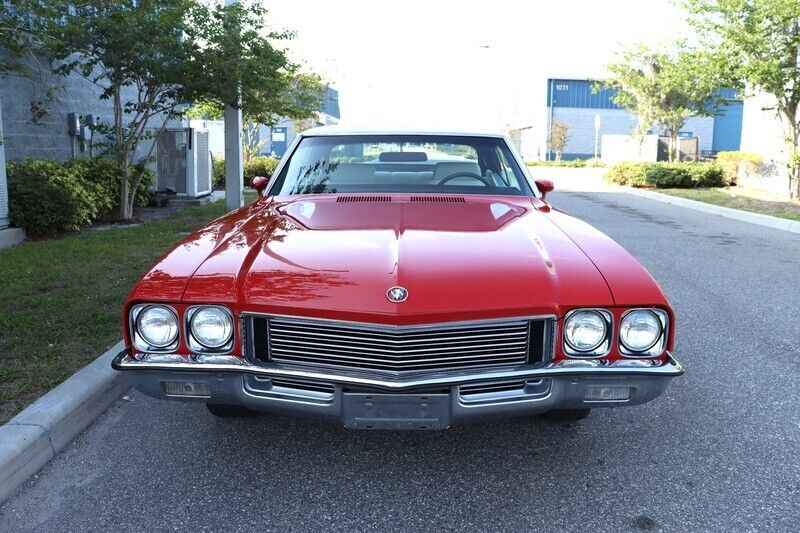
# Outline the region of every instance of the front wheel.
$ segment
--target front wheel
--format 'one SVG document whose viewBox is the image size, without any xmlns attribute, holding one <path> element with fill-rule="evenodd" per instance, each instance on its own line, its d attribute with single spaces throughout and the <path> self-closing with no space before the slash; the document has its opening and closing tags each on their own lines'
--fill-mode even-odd
<svg viewBox="0 0 800 533">
<path fill-rule="evenodd" d="M 540 415 L 543 419 L 554 422 L 572 422 L 582 420 L 589 416 L 591 409 L 587 408 L 583 409 L 554 409 L 545 413 Z"/>
<path fill-rule="evenodd" d="M 217 404 L 207 403 L 206 406 L 209 412 L 213 415 L 220 418 L 244 418 L 251 417 L 256 413 L 242 406 L 235 405 Z"/>
</svg>

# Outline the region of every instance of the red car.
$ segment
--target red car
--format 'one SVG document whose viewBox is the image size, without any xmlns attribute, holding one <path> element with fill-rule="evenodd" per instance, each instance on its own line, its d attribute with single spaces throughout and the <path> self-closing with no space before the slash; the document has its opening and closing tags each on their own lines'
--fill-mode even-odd
<svg viewBox="0 0 800 533">
<path fill-rule="evenodd" d="M 540 414 L 559 421 L 583 419 L 592 408 L 641 404 L 659 396 L 683 368 L 672 355 L 676 321 L 667 299 L 649 273 L 619 245 L 591 226 L 552 207 L 545 198 L 553 183 L 531 179 L 519 155 L 501 135 L 409 132 L 355 132 L 322 127 L 299 135 L 272 177 L 252 180 L 260 196 L 257 202 L 223 216 L 186 238 L 160 259 L 133 289 L 123 309 L 125 348 L 112 365 L 127 374 L 137 389 L 156 398 L 202 401 L 215 416 L 239 416 L 257 411 L 316 416 L 364 429 L 438 429 L 475 419 Z"/>
</svg>

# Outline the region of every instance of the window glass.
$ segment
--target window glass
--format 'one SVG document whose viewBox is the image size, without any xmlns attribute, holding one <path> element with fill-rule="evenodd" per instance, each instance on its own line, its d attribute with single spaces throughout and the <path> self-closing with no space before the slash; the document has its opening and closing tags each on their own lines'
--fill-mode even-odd
<svg viewBox="0 0 800 533">
<path fill-rule="evenodd" d="M 284 195 L 361 192 L 440 193 L 507 195 L 532 195 L 531 191 L 524 176 L 503 139 L 488 137 L 417 135 L 348 135 L 307 137 L 301 141 L 271 188 L 271 194 Z"/>
</svg>

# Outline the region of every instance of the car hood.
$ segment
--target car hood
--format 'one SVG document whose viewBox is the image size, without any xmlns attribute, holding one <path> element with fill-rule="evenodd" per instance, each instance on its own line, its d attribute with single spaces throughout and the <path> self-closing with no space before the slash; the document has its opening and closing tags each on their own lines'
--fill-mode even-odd
<svg viewBox="0 0 800 533">
<path fill-rule="evenodd" d="M 556 222 L 543 202 L 526 198 L 490 197 L 379 197 L 372 195 L 364 197 L 322 196 L 265 200 L 209 225 L 178 246 L 140 282 L 138 299 L 168 294 L 174 297 L 179 286 L 182 302 L 224 302 L 239 311 L 311 316 L 399 324 L 509 316 L 561 314 L 563 307 L 615 305 L 614 295 L 600 270 L 583 249 L 596 239 L 613 242 L 601 234 L 581 237 L 587 241 L 582 248 L 562 227 L 571 217 Z M 392 303 L 387 297 L 388 288 L 402 285 L 410 294 L 404 303 Z M 624 250 L 605 247 L 601 253 L 627 254 Z M 154 281 L 171 287 L 170 291 L 152 289 Z"/>
</svg>

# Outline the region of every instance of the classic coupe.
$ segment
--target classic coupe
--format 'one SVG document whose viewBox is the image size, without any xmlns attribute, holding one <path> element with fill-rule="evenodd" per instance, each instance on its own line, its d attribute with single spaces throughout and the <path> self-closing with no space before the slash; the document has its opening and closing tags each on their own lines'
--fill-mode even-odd
<svg viewBox="0 0 800 533">
<path fill-rule="evenodd" d="M 224 417 L 244 416 L 258 411 L 321 417 L 358 429 L 440 429 L 465 422 L 496 417 L 537 415 L 562 422 L 584 419 L 593 408 L 642 404 L 659 396 L 683 368 L 673 356 L 675 317 L 666 297 L 649 273 L 624 249 L 594 227 L 553 207 L 548 200 L 553 182 L 533 179 L 510 141 L 495 134 L 355 131 L 324 127 L 299 134 L 271 177 L 256 177 L 251 184 L 260 194 L 255 202 L 219 218 L 185 238 L 155 264 L 134 287 L 123 309 L 125 349 L 114 359 L 113 368 L 125 372 L 139 391 L 157 398 L 203 402 L 212 414 Z"/>
</svg>

